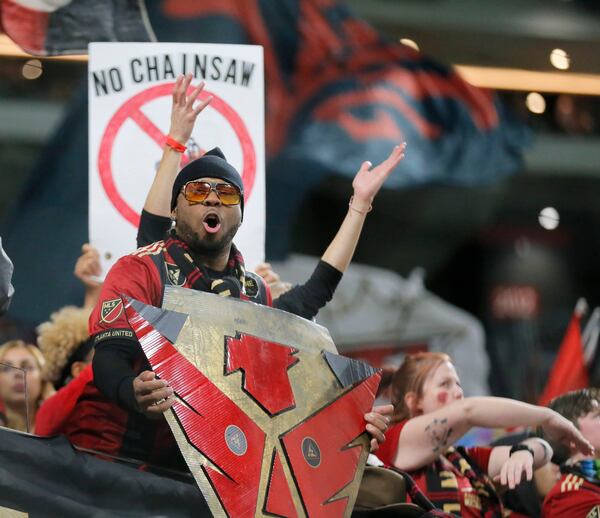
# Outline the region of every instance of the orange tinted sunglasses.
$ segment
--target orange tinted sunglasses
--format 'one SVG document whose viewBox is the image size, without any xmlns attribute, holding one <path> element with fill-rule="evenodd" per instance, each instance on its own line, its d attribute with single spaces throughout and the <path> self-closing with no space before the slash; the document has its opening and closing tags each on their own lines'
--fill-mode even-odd
<svg viewBox="0 0 600 518">
<path fill-rule="evenodd" d="M 228 183 L 210 182 L 194 180 L 186 183 L 182 189 L 184 197 L 188 202 L 195 203 L 203 203 L 208 197 L 213 190 L 216 193 L 221 203 L 226 206 L 233 206 L 241 203 L 241 194 L 237 187 Z"/>
</svg>

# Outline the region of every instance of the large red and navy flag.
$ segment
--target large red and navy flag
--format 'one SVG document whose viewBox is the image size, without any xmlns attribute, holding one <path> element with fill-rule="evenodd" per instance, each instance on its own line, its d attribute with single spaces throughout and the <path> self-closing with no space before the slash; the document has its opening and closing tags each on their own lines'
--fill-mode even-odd
<svg viewBox="0 0 600 518">
<path fill-rule="evenodd" d="M 267 81 L 267 150 L 270 157 L 297 161 L 317 168 L 316 177 L 329 173 L 351 175 L 366 157 L 375 162 L 386 157 L 392 144 L 405 140 L 410 143 L 410 151 L 401 170 L 391 177 L 389 188 L 433 181 L 481 183 L 512 173 L 521 166 L 521 127 L 507 120 L 493 95 L 466 82 L 451 68 L 436 62 L 409 47 L 388 40 L 350 12 L 343 2 L 331 0 L 165 0 L 154 2 L 131 2 L 124 0 L 0 0 L 2 4 L 2 24 L 8 35 L 30 53 L 50 55 L 83 52 L 88 41 L 166 41 L 257 44 L 264 46 Z"/>
<path fill-rule="evenodd" d="M 36 54 L 67 54 L 84 50 L 88 41 L 158 41 L 257 44 L 264 46 L 266 85 L 267 201 L 267 254 L 272 258 L 282 258 L 286 251 L 290 225 L 306 193 L 331 174 L 351 178 L 364 159 L 377 163 L 386 157 L 393 145 L 405 139 L 408 143 L 407 156 L 385 185 L 393 189 L 435 182 L 468 185 L 489 184 L 520 170 L 525 136 L 524 127 L 509 116 L 493 93 L 474 87 L 462 79 L 453 68 L 443 65 L 408 47 L 388 40 L 337 0 L 163 0 L 134 2 L 127 0 L 0 0 L 0 18 L 5 32 L 26 50 Z M 81 148 L 88 120 L 83 94 L 77 98 L 68 122 L 60 130 L 61 153 L 48 149 L 31 181 L 32 188 L 8 230 L 7 239 L 39 230 L 41 207 L 32 206 L 55 179 L 66 198 L 71 189 L 74 209 L 85 196 L 87 178 L 80 173 L 88 168 L 87 150 Z M 81 220 L 47 221 L 54 228 L 64 228 L 75 239 L 67 257 L 77 257 L 80 244 L 86 240 L 85 208 L 80 208 Z M 13 259 L 27 262 L 27 257 Z"/>
</svg>

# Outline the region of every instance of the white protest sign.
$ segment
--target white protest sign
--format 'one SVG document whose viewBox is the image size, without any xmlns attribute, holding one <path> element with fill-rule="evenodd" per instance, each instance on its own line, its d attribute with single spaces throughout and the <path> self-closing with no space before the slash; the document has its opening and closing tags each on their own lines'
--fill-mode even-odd
<svg viewBox="0 0 600 518">
<path fill-rule="evenodd" d="M 227 159 L 241 173 L 245 189 L 244 221 L 234 240 L 245 258 L 248 267 L 252 268 L 264 259 L 265 211 L 264 94 L 263 54 L 261 46 L 214 44 L 152 43 L 91 43 L 89 47 L 89 240 L 100 252 L 104 276 L 109 268 L 119 257 L 135 250 L 139 216 L 159 163 L 169 128 L 172 89 L 178 75 L 188 73 L 194 74 L 192 87 L 203 80 L 207 83 L 200 99 L 213 95 L 213 101 L 198 117 L 191 139 L 204 151 L 219 146 Z"/>
</svg>

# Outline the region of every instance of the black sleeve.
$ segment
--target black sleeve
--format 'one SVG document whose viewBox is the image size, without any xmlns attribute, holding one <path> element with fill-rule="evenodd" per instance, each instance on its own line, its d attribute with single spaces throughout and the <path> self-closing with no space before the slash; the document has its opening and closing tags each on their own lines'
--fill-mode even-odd
<svg viewBox="0 0 600 518">
<path fill-rule="evenodd" d="M 125 409 L 131 411 L 137 410 L 133 389 L 133 381 L 136 376 L 133 366 L 136 360 L 142 352 L 140 345 L 136 340 L 117 338 L 102 340 L 100 345 L 96 347 L 92 365 L 95 385 L 103 395 Z"/>
<path fill-rule="evenodd" d="M 142 209 L 137 237 L 137 247 L 143 247 L 160 240 L 164 239 L 170 227 L 171 222 L 170 218 L 153 214 Z"/>
<path fill-rule="evenodd" d="M 273 307 L 310 319 L 316 316 L 318 312 L 332 297 L 343 274 L 338 270 L 324 261 L 320 260 L 308 281 L 302 285 L 297 285 L 273 301 Z"/>
</svg>

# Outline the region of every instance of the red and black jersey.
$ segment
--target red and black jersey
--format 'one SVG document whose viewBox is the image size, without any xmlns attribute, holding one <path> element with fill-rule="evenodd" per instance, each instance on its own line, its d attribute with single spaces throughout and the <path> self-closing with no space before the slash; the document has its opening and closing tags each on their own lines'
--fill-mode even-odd
<svg viewBox="0 0 600 518">
<path fill-rule="evenodd" d="M 553 487 L 547 495 L 544 501 L 542 509 L 542 518 L 600 518 L 600 486 L 575 473 L 564 473 L 561 478 Z"/>
<path fill-rule="evenodd" d="M 122 307 L 121 295 L 125 295 L 156 307 L 161 307 L 164 291 L 166 284 L 189 288 L 193 287 L 167 251 L 163 240 L 139 249 L 129 255 L 121 258 L 111 269 L 103 285 L 99 302 L 90 316 L 90 334 L 94 337 L 96 344 L 106 339 L 106 335 L 121 338 L 132 338 L 133 334 L 114 332 L 121 329 L 132 332 Z M 251 272 L 246 272 L 246 277 L 252 279 L 255 289 L 250 293 L 242 293 L 240 298 L 267 305 L 272 305 L 270 291 L 262 279 Z"/>
<path fill-rule="evenodd" d="M 65 433 L 71 442 L 79 446 L 115 456 L 137 459 L 153 465 L 172 468 L 186 468 L 165 419 L 151 420 L 135 410 L 132 382 L 139 373 L 150 368 L 126 317 L 121 296 L 125 295 L 156 307 L 161 307 L 165 285 L 170 284 L 189 288 L 190 284 L 167 252 L 163 240 L 139 249 L 133 253 L 118 260 L 109 272 L 104 282 L 98 303 L 90 317 L 90 334 L 95 341 L 94 378 L 86 384 L 65 427 Z M 271 301 L 269 290 L 261 278 L 251 273 L 247 273 L 255 282 L 256 290 L 243 298 L 270 305 Z"/>
</svg>

